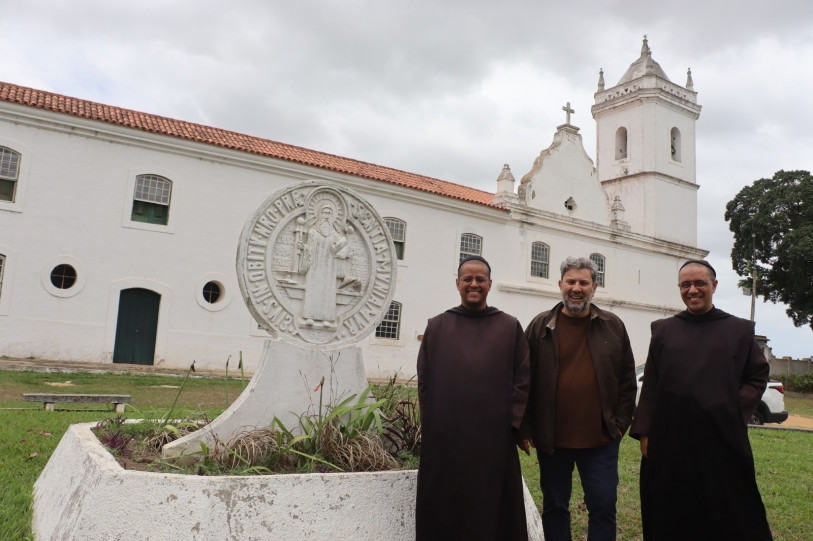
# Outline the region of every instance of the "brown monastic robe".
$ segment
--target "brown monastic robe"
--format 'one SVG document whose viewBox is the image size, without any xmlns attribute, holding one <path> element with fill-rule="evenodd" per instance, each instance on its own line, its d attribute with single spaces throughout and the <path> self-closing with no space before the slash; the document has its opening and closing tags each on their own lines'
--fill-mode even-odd
<svg viewBox="0 0 813 541">
<path fill-rule="evenodd" d="M 418 481 L 416 515 L 416 540 L 527 540 L 520 466 L 516 446 L 516 432 L 524 413 L 530 383 L 528 346 L 523 330 L 515 318 L 492 307 L 474 311 L 459 306 L 429 320 L 420 348 L 417 367 L 422 430 L 422 445 Z"/>
<path fill-rule="evenodd" d="M 772 539 L 756 481 L 754 463 L 746 425 L 766 386 L 769 366 L 754 339 L 754 324 L 716 309 L 699 316 L 684 311 L 674 317 L 654 322 L 641 395 L 630 432 L 631 437 L 648 436 L 648 459 L 642 459 L 640 484 L 644 540 L 713 540 L 762 541 Z"/>
</svg>

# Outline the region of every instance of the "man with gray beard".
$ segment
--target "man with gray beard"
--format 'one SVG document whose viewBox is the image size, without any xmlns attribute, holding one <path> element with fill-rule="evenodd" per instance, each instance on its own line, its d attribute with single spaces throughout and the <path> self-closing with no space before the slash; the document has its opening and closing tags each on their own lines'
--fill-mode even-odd
<svg viewBox="0 0 813 541">
<path fill-rule="evenodd" d="M 546 541 L 571 540 L 569 504 L 572 490 L 572 475 L 574 464 L 578 469 L 588 511 L 588 541 L 616 540 L 616 508 L 618 477 L 618 456 L 620 440 L 631 423 L 636 392 L 635 365 L 629 338 L 623 322 L 615 315 L 591 304 L 597 286 L 595 265 L 590 259 L 569 257 L 560 265 L 562 302 L 535 317 L 525 331 L 530 346 L 531 386 L 527 409 L 520 429 L 521 449 L 530 454 L 529 447 L 537 447 L 543 502 L 542 522 Z"/>
</svg>

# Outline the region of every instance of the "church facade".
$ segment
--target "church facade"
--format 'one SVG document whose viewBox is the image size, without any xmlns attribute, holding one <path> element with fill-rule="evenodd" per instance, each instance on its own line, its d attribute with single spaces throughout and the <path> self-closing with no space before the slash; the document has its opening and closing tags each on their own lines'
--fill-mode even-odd
<svg viewBox="0 0 813 541">
<path fill-rule="evenodd" d="M 241 298 L 235 268 L 237 245 L 245 220 L 267 196 L 293 183 L 310 180 L 332 182 L 352 189 L 373 204 L 388 225 L 398 257 L 397 284 L 392 304 L 377 331 L 360 342 L 369 378 L 413 377 L 419 343 L 428 318 L 460 302 L 453 284 L 459 258 L 476 253 L 491 261 L 494 281 L 488 303 L 518 317 L 522 325 L 560 300 L 558 264 L 569 255 L 591 257 L 601 269 L 595 303 L 618 314 L 626 322 L 638 365 L 645 361 L 650 322 L 683 309 L 672 280 L 683 260 L 707 255 L 697 247 L 697 193 L 694 126 L 700 112 L 690 74 L 684 87 L 671 82 L 652 56 L 645 39 L 641 54 L 616 85 L 606 89 L 601 73 L 592 113 L 597 125 L 596 165 L 586 153 L 579 130 L 567 118 L 518 183 L 507 164 L 498 175 L 493 193 L 368 163 L 213 128 L 0 82 L 0 356 L 188 367 L 192 359 L 202 368 L 222 369 L 242 353 L 247 371 L 256 368 L 267 334 L 258 327 Z"/>
</svg>

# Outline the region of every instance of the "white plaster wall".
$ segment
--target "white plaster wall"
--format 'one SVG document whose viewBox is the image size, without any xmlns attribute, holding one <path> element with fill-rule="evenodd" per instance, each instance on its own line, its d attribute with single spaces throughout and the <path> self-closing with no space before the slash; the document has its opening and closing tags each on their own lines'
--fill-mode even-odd
<svg viewBox="0 0 813 541">
<path fill-rule="evenodd" d="M 610 230 L 606 225 L 607 203 L 600 187 L 583 188 L 574 183 L 591 175 L 592 166 L 579 141 L 563 146 L 561 163 L 554 160 L 553 170 L 568 174 L 581 208 L 597 208 L 580 218 L 520 207 L 506 212 L 387 184 L 144 133 L 5 103 L 0 104 L 0 143 L 23 152 L 20 190 L 25 192 L 24 204 L 0 208 L 0 248 L 7 257 L 5 278 L 0 299 L 0 355 L 112 362 L 120 289 L 143 286 L 161 294 L 155 364 L 186 368 L 193 359 L 200 368 L 224 368 L 229 354 L 233 370 L 241 350 L 247 370 L 256 370 L 267 334 L 259 329 L 240 298 L 234 267 L 237 242 L 246 218 L 270 193 L 299 180 L 318 179 L 342 183 L 368 199 L 382 215 L 400 218 L 407 223 L 405 258 L 398 263 L 398 281 L 394 299 L 403 305 L 399 340 L 364 338 L 361 343 L 368 377 L 413 376 L 419 344 L 427 319 L 460 303 L 454 284 L 461 233 L 474 233 L 483 237 L 483 254 L 493 265 L 495 286 L 488 301 L 527 324 L 535 314 L 552 306 L 558 298 L 558 265 L 565 256 L 600 252 L 607 258 L 607 286 L 597 295 L 597 303 L 634 302 L 646 323 L 661 316 L 662 306 L 681 308 L 679 298 L 659 277 L 673 273 L 677 260 L 699 255 L 696 251 Z M 162 174 L 174 182 L 169 225 L 161 227 L 129 222 L 134 175 L 148 172 Z M 42 282 L 52 267 L 63 260 L 77 265 L 83 285 L 58 296 Z M 550 245 L 551 278 L 531 279 L 529 261 L 530 244 L 537 239 Z M 227 299 L 210 311 L 201 306 L 199 288 L 212 276 L 224 283 Z M 648 344 L 648 325 L 645 336 L 633 343 L 637 356 L 644 355 Z M 37 122 L 19 118 L 20 111 L 37 116 Z M 602 199 L 604 206 L 587 202 Z"/>
<path fill-rule="evenodd" d="M 660 205 L 659 211 L 653 214 L 652 218 L 655 222 L 653 227 L 655 232 L 660 232 L 659 237 L 671 241 L 689 245 L 697 245 L 697 191 L 692 184 L 680 183 L 668 178 L 653 182 L 653 199 L 672 202 L 668 205 Z"/>
</svg>

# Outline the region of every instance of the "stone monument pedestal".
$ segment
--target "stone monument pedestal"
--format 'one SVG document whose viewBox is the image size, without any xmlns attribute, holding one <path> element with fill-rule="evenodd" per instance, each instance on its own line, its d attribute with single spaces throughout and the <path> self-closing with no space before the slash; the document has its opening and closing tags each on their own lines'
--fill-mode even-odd
<svg viewBox="0 0 813 541">
<path fill-rule="evenodd" d="M 324 404 L 336 404 L 351 395 L 358 395 L 368 386 L 361 351 L 356 345 L 328 351 L 316 351 L 278 340 L 270 339 L 266 341 L 258 369 L 242 393 L 229 408 L 204 428 L 168 444 L 163 449 L 163 456 L 172 457 L 200 451 L 202 442 L 210 449 L 214 449 L 215 437 L 222 443 L 227 443 L 240 433 L 259 428 L 271 427 L 275 416 L 289 429 L 298 426 L 298 416 L 308 412 L 315 413 L 319 406 L 319 396 L 322 391 Z M 324 376 L 324 390 L 314 390 L 319 384 Z"/>
</svg>

